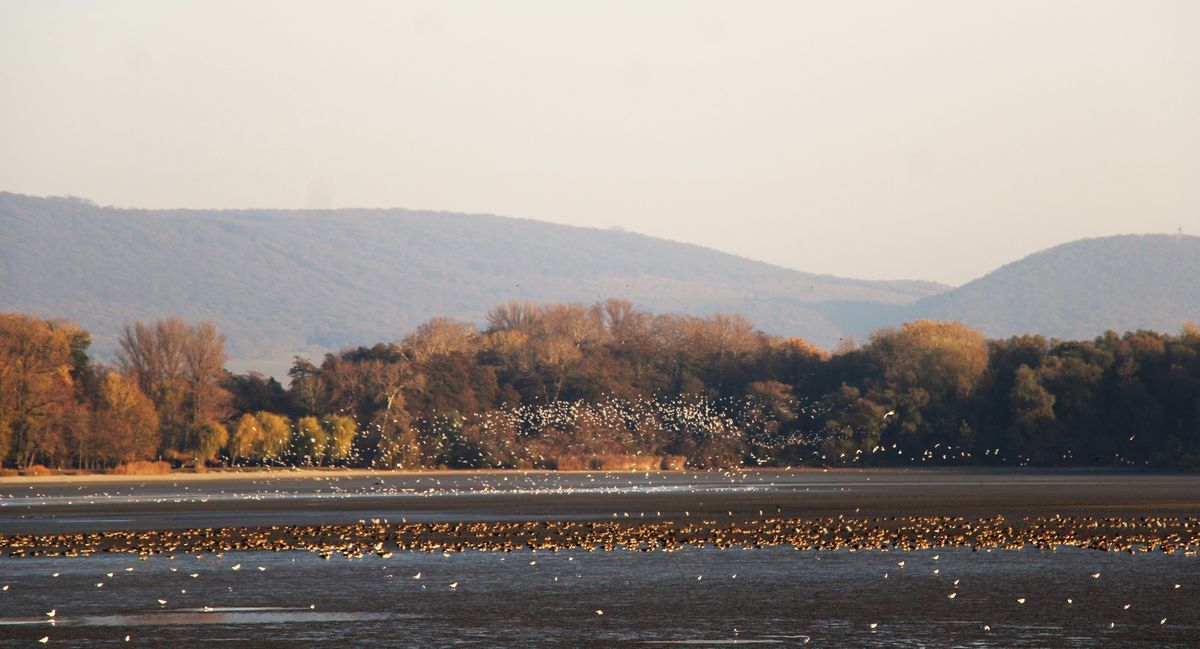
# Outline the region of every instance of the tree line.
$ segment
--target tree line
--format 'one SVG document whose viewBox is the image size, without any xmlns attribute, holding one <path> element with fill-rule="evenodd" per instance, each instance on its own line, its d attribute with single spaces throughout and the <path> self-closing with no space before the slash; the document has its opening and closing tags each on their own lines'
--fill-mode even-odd
<svg viewBox="0 0 1200 649">
<path fill-rule="evenodd" d="M 88 356 L 89 334 L 70 322 L 0 314 L 0 457 L 6 467 L 35 465 L 98 470 L 142 460 L 164 460 L 177 466 L 236 465 L 497 468 L 708 468 L 741 466 L 1048 465 L 1191 467 L 1200 465 L 1200 330 L 1190 325 L 1176 335 L 1147 331 L 1108 333 L 1089 341 L 1050 340 L 1033 334 L 994 341 L 959 323 L 918 321 L 876 331 L 861 345 L 848 344 L 831 355 L 798 339 L 766 335 L 741 316 L 698 317 L 645 313 L 624 300 L 609 300 L 588 306 L 508 302 L 490 310 L 485 327 L 447 319 L 432 319 L 401 340 L 326 354 L 319 364 L 297 356 L 285 386 L 273 378 L 225 371 L 224 338 L 211 323 L 188 323 L 175 318 L 123 327 L 115 362 L 101 365 Z"/>
</svg>

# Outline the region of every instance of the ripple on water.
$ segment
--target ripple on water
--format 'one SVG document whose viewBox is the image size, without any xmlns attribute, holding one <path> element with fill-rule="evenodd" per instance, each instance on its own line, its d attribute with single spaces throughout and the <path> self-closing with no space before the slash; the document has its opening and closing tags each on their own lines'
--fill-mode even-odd
<svg viewBox="0 0 1200 649">
<path fill-rule="evenodd" d="M 342 622 L 387 620 L 396 617 L 392 614 L 371 612 L 337 611 L 319 611 L 306 608 L 276 607 L 221 607 L 217 608 L 196 608 L 103 615 L 88 615 L 51 619 L 25 618 L 0 618 L 0 626 L 43 624 L 56 627 L 63 626 L 120 627 L 199 625 L 211 624 L 220 625 L 244 625 L 290 623 Z"/>
</svg>

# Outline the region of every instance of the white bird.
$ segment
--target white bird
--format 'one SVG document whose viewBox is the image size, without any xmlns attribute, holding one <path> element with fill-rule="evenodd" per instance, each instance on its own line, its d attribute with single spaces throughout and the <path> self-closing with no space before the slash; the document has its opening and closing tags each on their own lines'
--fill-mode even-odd
<svg viewBox="0 0 1200 649">
<path fill-rule="evenodd" d="M 1026 598 L 1022 597 L 1016 600 L 1018 604 L 1024 604 L 1026 600 Z"/>
<path fill-rule="evenodd" d="M 44 644 L 48 642 L 49 640 L 49 636 L 46 636 L 39 639 L 38 642 Z"/>
<path fill-rule="evenodd" d="M 56 616 L 56 609 L 53 609 L 45 613 L 48 617 L 53 618 Z"/>
<path fill-rule="evenodd" d="M 452 582 L 449 587 L 452 589 L 456 589 L 458 586 L 458 582 Z"/>
<path fill-rule="evenodd" d="M 162 599 L 161 598 L 157 600 L 160 605 L 161 606 L 166 604 L 168 600 Z"/>
<path fill-rule="evenodd" d="M 241 569 L 241 564 L 239 563 L 240 564 L 235 564 L 235 565 L 231 567 L 231 570 L 237 571 Z"/>
<path fill-rule="evenodd" d="M 602 615 L 604 614 L 603 610 L 599 609 L 598 609 L 594 612 L 598 615 Z"/>
<path fill-rule="evenodd" d="M 886 419 L 891 416 L 895 416 L 897 411 L 893 410 L 889 410 L 888 412 L 884 414 L 883 418 Z"/>
</svg>

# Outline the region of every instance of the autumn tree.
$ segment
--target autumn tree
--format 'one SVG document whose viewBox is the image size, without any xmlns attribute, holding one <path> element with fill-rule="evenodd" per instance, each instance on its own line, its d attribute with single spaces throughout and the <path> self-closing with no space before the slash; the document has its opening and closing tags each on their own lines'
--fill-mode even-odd
<svg viewBox="0 0 1200 649">
<path fill-rule="evenodd" d="M 474 325 L 447 318 L 435 318 L 417 327 L 416 331 L 402 341 L 402 345 L 408 352 L 407 356 L 417 363 L 422 363 L 437 358 L 470 351 L 475 348 L 479 332 Z"/>
<path fill-rule="evenodd" d="M 73 359 L 71 329 L 29 316 L 0 313 L 0 451 L 13 454 L 17 466 L 29 466 L 39 458 L 49 458 L 61 450 L 64 419 L 74 404 Z"/>
<path fill-rule="evenodd" d="M 182 429 L 187 424 L 185 408 L 186 385 L 183 349 L 188 333 L 188 325 L 179 318 L 172 318 L 145 325 L 140 321 L 122 328 L 118 341 L 117 362 L 122 374 L 133 379 L 154 404 L 164 427 L 174 430 Z"/>
<path fill-rule="evenodd" d="M 302 356 L 294 356 L 293 364 L 288 373 L 291 383 L 289 394 L 299 413 L 310 416 L 314 416 L 326 410 L 328 399 L 328 386 L 321 369 Z"/>
<path fill-rule="evenodd" d="M 126 379 L 116 372 L 109 372 L 101 379 L 93 428 L 96 433 L 92 438 L 102 441 L 106 450 L 111 451 L 112 461 L 128 463 L 133 461 L 150 459 L 156 456 L 161 442 L 158 416 L 151 401 L 134 382 Z"/>
<path fill-rule="evenodd" d="M 210 462 L 216 461 L 221 450 L 228 445 L 230 436 L 227 428 L 222 423 L 211 421 L 202 425 L 193 432 L 194 440 L 191 449 L 195 455 L 197 467 L 199 468 Z"/>
<path fill-rule="evenodd" d="M 227 414 L 230 395 L 221 385 L 225 375 L 224 365 L 227 359 L 224 350 L 225 335 L 219 333 L 210 321 L 189 326 L 189 333 L 184 342 L 183 351 L 187 396 L 185 402 L 189 410 L 189 421 L 190 425 L 221 418 Z"/>
<path fill-rule="evenodd" d="M 262 441 L 262 429 L 256 417 L 250 413 L 244 413 L 238 418 L 229 440 L 228 450 L 231 463 L 237 465 L 239 458 L 257 459 Z"/>
<path fill-rule="evenodd" d="M 863 352 L 885 369 L 882 383 L 874 386 L 867 396 L 878 403 L 886 405 L 897 413 L 894 421 L 902 440 L 913 450 L 923 450 L 933 443 L 946 443 L 962 433 L 967 399 L 983 376 L 988 364 L 988 346 L 982 334 L 959 323 L 921 320 L 904 324 L 898 329 L 884 329 L 873 334 Z"/>
<path fill-rule="evenodd" d="M 890 385 L 900 389 L 916 386 L 945 395 L 965 396 L 969 394 L 987 367 L 988 353 L 986 341 L 980 332 L 959 323 L 921 320 L 901 325 L 898 330 L 886 329 L 874 333 L 869 344 L 869 350 L 878 355 L 887 369 L 887 377 Z"/>
<path fill-rule="evenodd" d="M 296 428 L 298 452 L 308 464 L 318 466 L 323 465 L 329 443 L 329 436 L 325 428 L 315 416 L 307 416 L 299 419 Z"/>
<path fill-rule="evenodd" d="M 274 461 L 283 458 L 288 452 L 292 435 L 291 426 L 286 418 L 278 414 L 264 411 L 259 411 L 255 416 L 259 424 L 261 433 L 259 456 L 268 461 Z"/>
<path fill-rule="evenodd" d="M 326 419 L 325 425 L 328 435 L 328 455 L 331 461 L 341 462 L 350 458 L 357 427 L 354 420 L 348 416 L 334 415 Z"/>
<path fill-rule="evenodd" d="M 222 419 L 228 414 L 230 394 L 221 384 L 225 377 L 224 336 L 218 333 L 212 323 L 189 324 L 178 318 L 168 318 L 148 325 L 140 322 L 123 327 L 118 342 L 117 362 L 123 374 L 132 378 L 143 392 L 154 402 L 161 423 L 171 435 L 174 445 L 179 446 L 179 440 L 205 423 Z"/>
<path fill-rule="evenodd" d="M 489 331 L 493 332 L 500 331 L 523 331 L 528 329 L 540 318 L 542 307 L 532 302 L 510 300 L 491 309 L 486 316 Z"/>
</svg>

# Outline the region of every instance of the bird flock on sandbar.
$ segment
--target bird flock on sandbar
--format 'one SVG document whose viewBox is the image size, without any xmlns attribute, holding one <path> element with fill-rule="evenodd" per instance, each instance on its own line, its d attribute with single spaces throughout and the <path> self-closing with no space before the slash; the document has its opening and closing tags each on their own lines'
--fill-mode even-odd
<svg viewBox="0 0 1200 649">
<path fill-rule="evenodd" d="M 667 520 L 659 513 L 630 516 L 603 521 L 447 522 L 391 522 L 384 519 L 363 520 L 353 524 L 290 525 L 36 534 L 0 534 L 0 550 L 10 557 L 72 557 L 106 553 L 127 553 L 145 556 L 176 553 L 254 551 L 312 551 L 329 558 L 336 554 L 351 558 L 397 551 L 458 552 L 469 550 L 504 552 L 526 549 L 544 551 L 575 549 L 590 551 L 677 551 L 689 546 L 750 549 L 788 545 L 800 550 L 922 550 L 940 548 L 969 548 L 973 551 L 1032 547 L 1042 549 L 1075 548 L 1114 552 L 1142 553 L 1153 552 L 1194 556 L 1200 546 L 1200 519 L 1192 517 L 1152 516 L 1136 517 L 1040 516 L 1011 521 L 1002 517 L 919 516 L 794 518 L 766 516 L 759 518 L 690 518 Z"/>
</svg>

